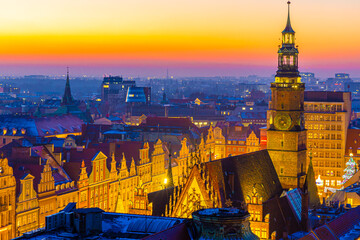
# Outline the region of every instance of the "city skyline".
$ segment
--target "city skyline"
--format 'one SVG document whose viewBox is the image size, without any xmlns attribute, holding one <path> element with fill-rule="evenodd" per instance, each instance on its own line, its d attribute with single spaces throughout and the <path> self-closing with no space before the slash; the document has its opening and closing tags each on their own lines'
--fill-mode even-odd
<svg viewBox="0 0 360 240">
<path fill-rule="evenodd" d="M 176 3 L 159 0 L 149 2 L 141 0 L 129 2 L 120 2 L 109 0 L 105 2 L 65 1 L 57 3 L 39 0 L 30 2 L 20 1 L 5 3 L 3 7 L 4 13 L 0 19 L 4 23 L 0 28 L 0 40 L 3 46 L 0 50 L 0 71 L 4 74 L 59 74 L 66 65 L 72 66 L 73 74 L 101 75 L 105 73 L 121 74 L 135 76 L 164 76 L 167 68 L 176 76 L 184 76 L 247 75 L 251 74 L 272 75 L 276 66 L 276 47 L 280 42 L 277 32 L 285 25 L 284 16 L 287 10 L 283 1 L 265 1 L 249 2 L 229 0 L 220 2 L 212 1 L 184 1 Z M 336 72 L 348 72 L 354 77 L 360 76 L 358 68 L 360 48 L 356 44 L 360 39 L 360 35 L 351 27 L 360 22 L 356 17 L 356 10 L 360 5 L 358 1 L 352 0 L 340 4 L 336 1 L 316 1 L 293 1 L 292 22 L 298 33 L 297 42 L 301 51 L 300 61 L 301 71 L 311 71 L 322 77 L 330 77 Z"/>
</svg>

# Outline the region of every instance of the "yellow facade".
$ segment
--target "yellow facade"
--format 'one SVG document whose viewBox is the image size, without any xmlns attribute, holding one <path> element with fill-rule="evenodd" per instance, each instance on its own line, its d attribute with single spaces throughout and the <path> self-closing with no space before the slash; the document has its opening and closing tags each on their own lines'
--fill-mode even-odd
<svg viewBox="0 0 360 240">
<path fill-rule="evenodd" d="M 34 177 L 30 174 L 25 174 L 20 180 L 20 192 L 17 198 L 16 209 L 16 236 L 19 236 L 26 232 L 38 229 L 39 227 L 39 202 L 37 196 L 37 194 L 34 189 L 33 183 Z"/>
<path fill-rule="evenodd" d="M 330 193 L 342 187 L 342 180 L 343 170 L 345 167 L 345 153 L 346 139 L 351 113 L 351 104 L 350 93 L 343 92 L 343 102 L 305 102 L 305 121 L 307 132 L 308 163 L 310 162 L 309 155 L 311 154 L 315 174 L 316 178 L 320 177 L 322 184 L 318 185 L 319 194 L 324 197 L 328 194 L 323 193 L 325 192 Z"/>
<path fill-rule="evenodd" d="M 8 161 L 5 157 L 0 160 L 0 180 L 1 186 L 0 193 L 0 202 L 1 206 L 0 211 L 0 238 L 6 240 L 11 239 L 15 237 L 15 212 L 16 208 L 15 203 L 15 197 L 16 185 L 15 178 L 13 175 L 13 169 L 8 165 Z"/>
<path fill-rule="evenodd" d="M 260 150 L 260 143 L 259 139 L 254 132 L 255 131 L 252 131 L 246 140 L 246 148 L 247 146 L 246 152 L 248 153 L 258 151 Z"/>
<path fill-rule="evenodd" d="M 43 171 L 41 174 L 41 179 L 39 185 L 38 183 L 38 188 L 39 212 L 39 227 L 45 227 L 45 218 L 48 214 L 49 215 L 53 214 L 57 212 L 56 205 L 57 200 L 55 190 L 55 183 L 54 179 L 52 175 L 52 171 L 50 166 L 48 162 L 44 167 Z"/>
<path fill-rule="evenodd" d="M 168 172 L 168 161 L 166 144 L 159 139 L 155 144 L 152 152 L 148 143 L 144 143 L 143 147 L 139 150 L 139 160 L 136 165 L 134 159 L 126 159 L 124 154 L 118 170 L 116 163 L 114 153 L 111 157 L 111 164 L 107 166 L 108 156 L 99 151 L 91 161 L 91 165 L 86 166 L 84 160 L 81 164 L 78 177 L 66 182 L 55 184 L 52 168 L 53 164 L 62 164 L 61 156 L 54 154 L 53 146 L 45 146 L 55 158 L 49 158 L 42 168 L 37 180 L 30 174 L 25 174 L 20 180 L 17 187 L 12 169 L 7 164 L 7 159 L 2 159 L 0 163 L 0 180 L 2 184 L 0 188 L 0 201 L 9 206 L 1 209 L 0 214 L 4 216 L 0 221 L 0 228 L 4 229 L 0 233 L 1 239 L 9 239 L 21 235 L 25 232 L 34 230 L 45 225 L 45 217 L 63 210 L 71 202 L 77 202 L 77 208 L 98 207 L 106 211 L 126 213 L 144 212 L 142 206 L 148 205 L 143 201 L 149 193 L 167 188 L 166 180 Z M 186 138 L 182 138 L 180 152 L 172 157 L 172 170 L 174 186 L 178 186 L 185 183 L 196 163 L 211 161 L 226 157 L 226 148 L 227 144 L 220 128 L 210 127 L 206 137 L 201 139 L 198 145 L 190 144 Z M 198 196 L 203 203 L 210 201 L 206 196 L 209 190 L 200 189 L 200 185 L 195 182 L 190 183 L 191 192 L 185 201 L 189 204 L 195 203 Z M 178 215 L 185 216 L 187 211 L 179 209 Z M 148 206 L 146 213 L 150 214 L 152 208 Z M 249 141 L 256 141 L 251 134 Z M 18 186 L 20 192 L 16 195 L 15 190 Z M 60 175 L 67 174 L 60 171 Z M 132 163 L 128 167 L 127 162 Z M 253 146 L 250 142 L 248 146 Z"/>
<path fill-rule="evenodd" d="M 269 228 L 270 224 L 269 222 L 270 214 L 267 214 L 264 218 L 263 215 L 263 210 L 264 206 L 263 205 L 262 198 L 257 192 L 255 188 L 253 188 L 253 193 L 249 196 L 247 196 L 246 200 L 248 211 L 251 215 L 250 220 L 250 225 L 252 232 L 256 234 L 260 239 L 272 239 L 269 232 Z"/>
</svg>

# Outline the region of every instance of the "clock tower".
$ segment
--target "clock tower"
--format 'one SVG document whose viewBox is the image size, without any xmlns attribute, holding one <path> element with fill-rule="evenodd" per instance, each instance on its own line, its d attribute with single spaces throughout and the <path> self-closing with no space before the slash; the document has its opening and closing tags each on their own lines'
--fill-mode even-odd
<svg viewBox="0 0 360 240">
<path fill-rule="evenodd" d="M 296 188 L 300 182 L 300 177 L 304 175 L 306 163 L 306 134 L 304 118 L 304 96 L 305 84 L 301 82 L 301 78 L 298 69 L 298 50 L 295 44 L 295 31 L 292 29 L 290 19 L 290 2 L 288 2 L 288 17 L 286 26 L 282 33 L 282 44 L 279 48 L 278 53 L 278 68 L 275 78 L 275 82 L 271 83 L 271 88 L 272 94 L 267 115 L 267 148 L 279 177 L 281 183 L 284 189 Z"/>
</svg>

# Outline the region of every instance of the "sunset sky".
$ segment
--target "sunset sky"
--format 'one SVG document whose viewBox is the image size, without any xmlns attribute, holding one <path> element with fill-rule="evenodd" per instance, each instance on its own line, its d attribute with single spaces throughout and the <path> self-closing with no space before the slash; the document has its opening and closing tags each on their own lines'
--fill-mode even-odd
<svg viewBox="0 0 360 240">
<path fill-rule="evenodd" d="M 0 18 L 0 74 L 61 74 L 68 64 L 75 75 L 83 74 L 100 76 L 106 73 L 134 76 L 165 76 L 167 67 L 170 73 L 177 76 L 249 75 L 247 74 L 270 75 L 275 73 L 277 48 L 280 43 L 281 32 L 285 26 L 287 14 L 286 0 L 148 0 L 12 0 L 2 2 Z M 360 0 L 293 0 L 291 6 L 292 25 L 296 33 L 300 54 L 300 71 L 312 71 L 321 77 L 330 77 L 336 72 L 349 72 L 354 77 L 360 77 L 360 19 L 358 14 L 360 7 Z"/>
</svg>

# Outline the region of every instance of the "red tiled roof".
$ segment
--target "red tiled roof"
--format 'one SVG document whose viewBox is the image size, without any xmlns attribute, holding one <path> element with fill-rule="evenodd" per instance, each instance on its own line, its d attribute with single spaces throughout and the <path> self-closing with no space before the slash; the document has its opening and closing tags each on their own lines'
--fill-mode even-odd
<svg viewBox="0 0 360 240">
<path fill-rule="evenodd" d="M 311 232 L 312 233 L 310 233 L 305 236 L 300 239 L 302 240 L 318 240 L 318 239 L 315 235 L 315 234 Z"/>
<path fill-rule="evenodd" d="M 67 115 L 49 117 L 35 118 L 35 123 L 38 133 L 39 136 L 54 135 L 56 134 L 67 133 L 81 132 L 83 121 L 79 118 L 73 115 L 69 114 Z"/>
<path fill-rule="evenodd" d="M 29 164 L 12 164 L 14 176 L 15 177 L 17 185 L 16 190 L 16 195 L 17 197 L 20 191 L 20 179 L 27 173 L 32 174 L 30 175 L 34 176 L 34 180 L 33 184 L 35 191 L 37 191 L 38 183 L 39 183 L 41 178 L 41 174 L 43 170 L 44 166 L 43 165 Z"/>
<path fill-rule="evenodd" d="M 337 240 L 337 238 L 331 230 L 327 225 L 326 223 L 325 225 L 324 225 L 320 227 L 315 230 L 315 233 L 319 239 L 333 240 Z"/>
<path fill-rule="evenodd" d="M 66 172 L 70 177 L 73 181 L 77 181 L 79 178 L 80 172 L 81 162 L 68 162 L 64 163 L 63 167 Z"/>
<path fill-rule="evenodd" d="M 143 238 L 143 240 L 164 240 L 168 239 L 175 240 L 190 240 L 192 239 L 189 234 L 189 232 L 185 223 L 181 223 L 165 230 Z"/>
<path fill-rule="evenodd" d="M 354 208 L 332 221 L 328 223 L 328 225 L 331 229 L 338 237 L 345 234 L 347 232 L 356 224 L 360 222 L 360 206 Z"/>
<path fill-rule="evenodd" d="M 315 230 L 314 232 L 317 238 L 315 239 L 326 240 L 335 240 L 339 239 L 339 238 L 352 230 L 354 226 L 360 222 L 360 206 L 350 210 L 339 217 L 320 227 Z M 300 239 L 301 240 L 314 239 L 309 237 L 309 235 L 314 233 L 310 233 L 310 234 L 307 235 Z"/>
</svg>

